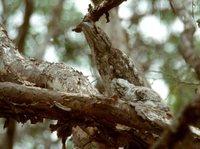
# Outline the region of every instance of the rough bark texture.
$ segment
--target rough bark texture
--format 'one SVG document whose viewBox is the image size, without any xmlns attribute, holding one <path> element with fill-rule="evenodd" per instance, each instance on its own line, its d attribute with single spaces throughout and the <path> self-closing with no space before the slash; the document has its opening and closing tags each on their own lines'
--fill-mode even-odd
<svg viewBox="0 0 200 149">
<path fill-rule="evenodd" d="M 44 118 L 62 121 L 64 126 L 60 127 L 59 125 L 59 129 L 64 129 L 71 130 L 71 128 L 76 125 L 88 127 L 97 127 L 98 133 L 93 134 L 94 140 L 98 140 L 101 142 L 105 141 L 105 138 L 101 138 L 101 135 L 106 136 L 107 138 L 111 137 L 109 140 L 112 142 L 103 142 L 109 144 L 111 146 L 115 146 L 115 140 L 118 145 L 122 146 L 128 141 L 137 141 L 141 142 L 141 145 L 150 146 L 159 136 L 165 127 L 166 125 L 166 121 L 171 117 L 168 115 L 163 115 L 163 119 L 160 119 L 160 112 L 163 112 L 157 107 L 151 107 L 146 104 L 146 106 L 142 104 L 142 100 L 134 103 L 129 102 L 125 102 L 119 99 L 112 98 L 108 98 L 101 96 L 92 96 L 76 94 L 71 94 L 62 92 L 52 91 L 46 89 L 42 89 L 37 87 L 29 87 L 7 82 L 3 82 L 5 83 L 0 83 L 0 106 L 2 107 L 0 110 L 0 116 L 8 118 L 11 117 L 18 121 L 23 123 L 30 119 L 32 123 L 41 122 Z M 71 134 L 71 131 L 69 132 L 62 132 L 61 137 L 67 136 Z M 158 115 L 158 117 L 151 117 L 151 115 Z M 123 140 L 123 136 L 127 136 L 125 141 Z M 56 126 L 52 126 L 53 130 Z"/>
<path fill-rule="evenodd" d="M 30 119 L 32 123 L 41 122 L 44 118 L 58 120 L 57 125 L 51 125 L 51 130 L 57 130 L 58 136 L 63 138 L 64 141 L 71 133 L 73 127 L 80 126 L 82 130 L 86 131 L 89 136 L 89 141 L 96 141 L 106 145 L 106 147 L 114 147 L 123 146 L 128 142 L 134 142 L 143 148 L 149 147 L 153 143 L 154 143 L 166 126 L 171 117 L 165 112 L 159 102 L 160 98 L 156 93 L 154 105 L 146 100 L 145 94 L 141 94 L 139 90 L 130 89 L 130 98 L 133 94 L 133 99 L 128 100 L 115 97 L 109 98 L 101 96 L 85 77 L 79 72 L 61 63 L 51 63 L 40 61 L 40 62 L 34 59 L 28 59 L 21 56 L 8 37 L 5 30 L 1 27 L 0 32 L 0 76 L 1 80 L 0 87 L 0 103 L 1 107 L 0 112 L 1 117 L 9 118 L 11 117 L 19 122 L 25 122 Z M 125 85 L 116 80 L 113 85 L 117 82 L 118 87 Z M 131 87 L 132 86 L 128 81 L 124 80 L 127 85 Z M 92 132 L 87 130 L 91 127 L 92 127 Z M 75 94 L 66 94 L 70 92 Z"/>
<path fill-rule="evenodd" d="M 3 82 L 7 81 L 26 85 L 33 86 L 44 87 L 50 89 L 68 92 L 75 93 L 83 93 L 87 94 L 94 95 L 98 94 L 97 90 L 93 87 L 92 86 L 85 76 L 84 78 L 82 73 L 77 71 L 70 67 L 69 67 L 62 63 L 52 63 L 41 61 L 39 61 L 33 58 L 25 58 L 21 55 L 19 53 L 13 44 L 8 37 L 5 30 L 1 27 L 0 30 L 0 77 L 0 81 Z"/>
<path fill-rule="evenodd" d="M 95 6 L 94 10 L 90 4 L 89 13 L 85 16 L 84 20 L 88 20 L 88 19 L 93 21 L 94 22 L 98 21 L 103 14 L 107 14 L 106 15 L 107 22 L 109 22 L 109 16 L 108 11 L 115 7 L 120 5 L 123 2 L 127 0 L 103 0 L 105 1 L 101 1 L 100 4 L 99 2 L 97 6 Z"/>
<path fill-rule="evenodd" d="M 142 74 L 128 58 L 120 50 L 113 48 L 105 33 L 93 23 L 98 20 L 103 13 L 107 13 L 107 11 L 123 2 L 119 0 L 117 1 L 112 0 L 110 1 L 105 1 L 93 9 L 90 9 L 89 13 L 75 30 L 84 32 L 88 42 L 94 53 L 96 63 L 106 87 L 111 90 L 111 95 L 118 95 L 106 97 L 100 94 L 81 73 L 61 63 L 51 63 L 24 58 L 17 50 L 8 37 L 4 29 L 0 26 L 0 83 L 0 117 L 11 118 L 23 123 L 29 120 L 33 123 L 41 122 L 44 118 L 49 119 L 57 120 L 57 124 L 50 125 L 51 131 L 57 131 L 58 136 L 62 138 L 64 143 L 67 137 L 73 134 L 73 141 L 77 148 L 90 148 L 89 145 L 93 142 L 97 142 L 98 148 L 114 148 L 123 147 L 128 144 L 135 147 L 145 149 L 151 147 L 161 135 L 165 128 L 166 132 L 162 138 L 167 138 L 160 141 L 155 147 L 160 148 L 164 144 L 166 148 L 174 147 L 176 142 L 183 138 L 178 135 L 184 135 L 189 131 L 188 124 L 195 124 L 199 117 L 199 101 L 186 107 L 179 121 L 179 125 L 175 125 L 175 130 L 168 128 L 169 122 L 172 118 L 167 106 L 161 102 L 160 96 L 150 88 Z M 191 109 L 195 109 L 195 114 L 189 114 Z M 196 138 L 192 135 L 191 139 L 192 141 Z M 170 137 L 175 138 L 174 142 Z M 184 133 L 180 133 L 183 129 Z M 158 145 L 161 141 L 161 146 Z"/>
</svg>

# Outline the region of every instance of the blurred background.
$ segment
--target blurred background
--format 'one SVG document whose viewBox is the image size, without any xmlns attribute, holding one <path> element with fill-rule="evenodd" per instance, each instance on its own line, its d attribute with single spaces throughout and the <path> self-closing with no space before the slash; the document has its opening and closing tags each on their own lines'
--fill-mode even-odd
<svg viewBox="0 0 200 149">
<path fill-rule="evenodd" d="M 180 19 L 174 15 L 167 0 L 127 0 L 118 8 L 113 9 L 110 13 L 111 21 L 107 24 L 104 15 L 98 23 L 109 36 L 114 46 L 126 53 L 131 59 L 137 61 L 144 72 L 153 89 L 157 92 L 170 107 L 173 113 L 176 114 L 181 110 L 181 107 L 194 97 L 195 91 L 199 85 L 199 81 L 196 76 L 194 70 L 190 68 L 183 58 L 178 49 L 180 34 L 184 31 L 184 26 Z M 91 58 L 91 52 L 82 33 L 76 33 L 71 31 L 82 19 L 87 12 L 88 4 L 92 2 L 89 0 L 8 0 L 0 0 L 0 22 L 6 29 L 10 37 L 23 55 L 51 62 L 63 62 L 80 71 L 95 85 L 97 85 L 98 79 L 98 75 Z M 22 124 L 11 123 L 7 130 L 3 128 L 5 120 L 0 118 L 0 148 L 9 149 L 44 149 L 48 148 L 53 149 L 61 148 L 61 141 L 56 137 L 56 133 L 50 133 L 48 126 L 52 121 L 46 121 L 40 124 L 32 125 L 28 123 Z M 199 18 L 199 11 L 200 1 L 196 0 L 185 0 L 184 3 L 195 23 Z M 200 49 L 198 49 L 200 42 L 198 26 L 193 39 L 197 54 L 200 53 Z M 73 148 L 69 140 L 68 147 Z"/>
</svg>

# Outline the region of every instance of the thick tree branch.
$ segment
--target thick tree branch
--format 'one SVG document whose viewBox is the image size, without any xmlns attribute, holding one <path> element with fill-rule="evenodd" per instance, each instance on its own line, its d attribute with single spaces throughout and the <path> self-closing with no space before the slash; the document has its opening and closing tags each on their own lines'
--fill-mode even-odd
<svg viewBox="0 0 200 149">
<path fill-rule="evenodd" d="M 95 6 L 94 10 L 90 5 L 89 12 L 85 17 L 81 23 L 73 30 L 80 33 L 82 30 L 92 51 L 93 59 L 101 76 L 104 86 L 107 92 L 106 93 L 110 96 L 115 95 L 122 98 L 126 101 L 130 101 L 131 105 L 133 104 L 137 113 L 139 115 L 145 119 L 151 119 L 152 120 L 156 117 L 162 121 L 167 119 L 167 113 L 168 109 L 166 109 L 162 106 L 161 101 L 158 95 L 149 88 L 150 87 L 143 75 L 138 69 L 135 63 L 128 58 L 125 54 L 118 49 L 113 48 L 111 42 L 106 35 L 103 30 L 96 26 L 94 22 L 98 21 L 90 16 L 97 12 L 93 11 L 98 8 L 102 6 L 108 7 L 106 5 L 110 1 L 103 1 L 100 5 Z M 137 148 L 143 148 L 141 141 L 135 141 L 128 140 L 127 144 L 133 145 Z M 141 100 L 140 106 L 135 106 L 134 104 L 138 104 Z M 140 87 L 134 87 L 138 85 Z M 135 100 L 135 97 L 139 101 Z M 162 115 L 161 117 L 157 115 Z M 132 89 L 132 85 L 134 86 Z"/>
<path fill-rule="evenodd" d="M 102 14 L 107 12 L 99 13 L 98 17 L 94 17 L 94 10 L 88 14 L 89 22 L 86 18 L 77 28 L 83 31 L 91 47 L 100 50 L 108 50 L 113 57 L 106 59 L 112 65 L 120 64 L 115 59 L 114 54 L 122 61 L 121 65 L 126 66 L 125 70 L 121 69 L 113 75 L 109 84 L 116 80 L 114 88 L 117 90 L 117 95 L 122 95 L 117 97 L 109 97 L 100 96 L 96 90 L 82 74 L 63 64 L 56 64 L 44 62 L 40 62 L 34 59 L 27 59 L 21 56 L 15 48 L 5 33 L 4 29 L 0 27 L 0 81 L 5 83 L 0 83 L 0 112 L 0 117 L 10 118 L 11 117 L 18 121 L 23 123 L 30 119 L 32 123 L 41 122 L 44 118 L 58 121 L 56 125 L 50 125 L 52 131 L 56 130 L 59 136 L 64 140 L 71 134 L 74 127 L 79 127 L 89 135 L 89 140 L 103 143 L 108 147 L 116 148 L 135 141 L 139 148 L 149 148 L 158 139 L 160 135 L 167 126 L 171 116 L 168 112 L 167 106 L 163 106 L 159 96 L 149 88 L 141 86 L 147 86 L 144 81 L 137 77 L 142 77 L 134 70 L 130 69 L 132 65 L 129 64 L 129 60 L 117 49 L 112 49 L 108 39 L 102 35 L 105 35 L 89 21 L 96 21 Z M 123 1 L 116 2 L 113 0 L 109 1 L 105 1 L 105 4 L 99 5 L 95 9 L 101 9 L 108 4 L 112 4 L 112 8 L 115 4 L 119 4 Z M 123 78 L 120 73 L 129 74 Z M 132 84 L 141 85 L 140 87 L 137 87 Z M 89 127 L 94 128 L 89 132 Z M 131 77 L 135 78 L 132 81 Z M 119 80 L 120 77 L 124 79 Z M 43 89 L 39 87 L 48 88 Z"/>
<path fill-rule="evenodd" d="M 82 73 L 77 71 L 70 67 L 69 67 L 62 63 L 52 63 L 41 61 L 39 61 L 35 59 L 30 58 L 30 59 L 25 58 L 21 55 L 19 53 L 14 46 L 11 41 L 8 37 L 5 30 L 1 27 L 0 28 L 0 65 L 1 63 L 0 72 L 0 81 L 2 82 L 6 81 L 13 82 L 21 84 L 43 87 L 50 89 L 69 92 L 77 93 L 94 94 L 98 94 L 97 90 L 93 87 L 87 79 Z"/>
<path fill-rule="evenodd" d="M 95 134 L 89 134 L 92 140 L 105 143 L 109 146 L 123 146 L 128 142 L 137 142 L 142 146 L 147 147 L 154 143 L 155 141 L 166 126 L 171 117 L 167 113 L 160 104 L 160 100 L 156 95 L 150 103 L 147 99 L 146 94 L 141 94 L 141 90 L 130 90 L 130 97 L 127 101 L 123 101 L 118 98 L 114 97 L 113 98 L 99 97 L 99 93 L 96 90 L 82 74 L 63 64 L 57 64 L 39 61 L 32 59 L 27 59 L 21 56 L 8 37 L 5 30 L 0 26 L 0 81 L 6 83 L 0 83 L 0 106 L 2 107 L 0 110 L 0 116 L 2 117 L 15 119 L 19 122 L 25 122 L 30 119 L 32 123 L 41 122 L 44 118 L 58 120 L 58 124 L 50 126 L 52 130 L 57 130 L 59 136 L 65 139 L 72 133 L 72 127 L 79 126 L 82 128 L 86 128 L 90 126 L 98 128 Z M 33 86 L 48 88 L 46 89 L 37 88 Z M 78 94 L 69 94 L 69 92 L 74 93 Z M 7 83 L 12 82 L 19 84 Z M 134 99 L 129 99 L 133 96 Z"/>
<path fill-rule="evenodd" d="M 133 141 L 137 138 L 148 146 L 152 144 L 157 138 L 163 130 L 166 124 L 160 121 L 159 122 L 146 119 L 138 114 L 135 109 L 137 106 L 137 104 L 134 105 L 123 101 L 119 99 L 112 98 L 108 98 L 101 96 L 92 96 L 77 94 L 73 94 L 61 92 L 51 91 L 50 90 L 33 87 L 24 86 L 7 82 L 3 82 L 5 83 L 0 83 L 0 106 L 2 107 L 0 110 L 0 117 L 4 117 L 8 118 L 11 117 L 15 119 L 19 122 L 23 123 L 30 119 L 32 123 L 41 122 L 45 118 L 65 122 L 64 126 L 67 127 L 79 125 L 80 126 L 94 126 L 98 128 L 103 132 L 109 128 L 110 130 L 107 135 L 110 133 L 111 137 L 121 145 L 129 140 Z M 128 136 L 126 141 L 121 142 L 124 135 Z M 118 138 L 116 138 L 115 134 L 118 134 Z"/>
<path fill-rule="evenodd" d="M 24 49 L 26 37 L 28 33 L 29 27 L 29 22 L 32 14 L 34 10 L 34 5 L 32 0 L 25 0 L 23 1 L 24 5 L 24 13 L 23 22 L 19 28 L 18 31 L 18 35 L 15 40 L 17 46 L 20 53 L 24 53 L 25 52 Z M 7 148 L 8 149 L 13 149 L 15 133 L 16 129 L 16 122 L 12 119 L 7 119 L 8 126 L 7 129 L 7 134 L 5 140 Z"/>
</svg>

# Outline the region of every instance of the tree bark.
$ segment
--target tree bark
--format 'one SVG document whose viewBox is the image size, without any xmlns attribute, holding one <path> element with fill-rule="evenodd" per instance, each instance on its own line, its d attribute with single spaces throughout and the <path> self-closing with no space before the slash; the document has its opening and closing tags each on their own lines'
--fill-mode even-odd
<svg viewBox="0 0 200 149">
<path fill-rule="evenodd" d="M 75 144 L 83 149 L 88 143 L 93 142 L 100 144 L 106 148 L 114 148 L 123 147 L 130 143 L 135 147 L 145 149 L 153 145 L 161 135 L 165 128 L 168 134 L 172 133 L 172 135 L 167 135 L 167 139 L 163 139 L 165 146 L 170 147 L 167 143 L 174 134 L 172 129 L 169 128 L 169 124 L 172 117 L 167 106 L 162 103 L 160 96 L 145 84 L 143 76 L 134 69 L 127 69 L 133 66 L 127 57 L 117 49 L 113 49 L 108 39 L 104 38 L 104 33 L 93 24 L 87 25 L 92 20 L 97 21 L 101 15 L 109 10 L 124 1 L 105 1 L 105 5 L 99 6 L 89 13 L 80 24 L 76 31 L 83 31 L 91 47 L 100 51 L 107 49 L 106 54 L 113 56 L 115 53 L 121 62 L 116 61 L 112 59 L 110 65 L 115 66 L 114 70 L 118 68 L 120 72 L 113 72 L 108 84 L 114 89 L 117 96 L 105 96 L 100 94 L 81 73 L 61 63 L 50 63 L 29 58 L 24 58 L 17 50 L 8 37 L 5 30 L 0 25 L 0 108 L 0 117 L 8 118 L 12 118 L 19 122 L 25 123 L 29 119 L 32 124 L 43 121 L 43 119 L 48 119 L 57 120 L 57 124 L 50 125 L 51 131 L 57 131 L 58 136 L 62 138 L 64 143 L 67 137 L 73 134 L 73 140 Z M 188 133 L 188 124 L 194 124 L 198 119 L 199 115 L 199 99 L 196 104 L 186 107 L 180 120 L 176 128 L 175 135 L 181 135 L 180 130 L 186 130 Z M 195 115 L 188 114 L 191 109 L 195 109 Z M 81 130 L 79 132 L 83 136 L 78 139 L 77 130 Z M 123 79 L 121 73 L 127 74 Z M 185 126 L 181 121 L 187 122 Z M 116 64 L 121 64 L 119 69 Z M 103 72 L 107 75 L 111 75 L 107 72 Z M 176 138 L 179 142 L 182 139 Z M 121 65 L 125 66 L 124 70 Z M 104 70 L 107 68 L 100 67 Z M 165 138 L 166 133 L 162 136 Z M 91 20 L 87 20 L 89 17 Z"/>
<path fill-rule="evenodd" d="M 58 120 L 56 125 L 51 125 L 51 130 L 58 130 L 58 136 L 64 138 L 64 139 L 71 134 L 73 126 L 80 126 L 86 130 L 90 127 L 97 128 L 92 133 L 88 131 L 91 140 L 103 143 L 110 147 L 124 146 L 128 141 L 139 142 L 140 146 L 147 147 L 154 143 L 163 130 L 167 125 L 167 121 L 170 120 L 170 116 L 166 113 L 160 105 L 160 100 L 157 96 L 153 107 L 146 100 L 142 101 L 135 90 L 133 90 L 131 92 L 136 101 L 130 100 L 122 100 L 117 97 L 105 97 L 99 94 L 95 88 L 90 83 L 81 73 L 61 63 L 51 63 L 24 58 L 16 49 L 7 35 L 5 30 L 1 27 L 0 30 L 0 82 L 0 106 L 2 107 L 0 110 L 0 117 L 12 118 L 20 122 L 25 122 L 30 119 L 32 123 L 41 122 L 44 118 Z M 158 115 L 153 118 L 151 115 Z"/>
</svg>

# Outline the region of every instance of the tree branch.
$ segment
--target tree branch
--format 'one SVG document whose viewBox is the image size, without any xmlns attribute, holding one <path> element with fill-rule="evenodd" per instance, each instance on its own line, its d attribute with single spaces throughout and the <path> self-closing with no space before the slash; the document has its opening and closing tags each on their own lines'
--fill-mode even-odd
<svg viewBox="0 0 200 149">
<path fill-rule="evenodd" d="M 181 35 L 179 47 L 179 50 L 186 62 L 194 69 L 196 73 L 198 78 L 200 79 L 200 58 L 195 49 L 193 43 L 193 36 L 195 32 L 195 25 L 191 15 L 189 13 L 184 6 L 184 4 L 178 0 L 169 0 L 171 6 L 174 13 L 181 19 L 184 24 L 184 30 L 182 34 Z"/>
<path fill-rule="evenodd" d="M 91 126 L 98 128 L 95 132 L 95 134 L 89 134 L 92 140 L 105 143 L 109 146 L 115 146 L 113 145 L 122 146 L 128 142 L 140 142 L 139 144 L 146 147 L 150 146 L 155 141 L 166 126 L 171 117 L 166 112 L 160 105 L 159 98 L 155 97 L 153 102 L 154 106 L 146 99 L 146 94 L 141 94 L 140 90 L 131 90 L 131 96 L 135 98 L 125 101 L 123 101 L 116 97 L 110 98 L 99 96 L 99 94 L 86 78 L 79 72 L 63 64 L 38 61 L 34 59 L 27 59 L 20 55 L 8 37 L 5 30 L 0 26 L 0 81 L 5 83 L 0 83 L 0 106 L 2 107 L 0 110 L 0 117 L 11 118 L 23 123 L 30 119 L 32 123 L 41 122 L 44 118 L 58 120 L 57 125 L 51 125 L 51 129 L 58 131 L 58 136 L 63 138 L 65 140 L 72 132 L 72 127 L 81 126 L 82 128 Z M 10 82 L 18 83 L 17 84 L 9 83 Z M 48 88 L 44 89 L 38 87 Z M 70 93 L 77 93 L 75 94 L 68 94 Z"/>
<path fill-rule="evenodd" d="M 94 22 L 98 21 L 103 14 L 106 14 L 107 15 L 108 11 L 115 7 L 119 6 L 122 2 L 127 1 L 125 0 L 104 0 L 104 1 L 99 4 L 101 5 L 98 5 L 93 8 L 90 8 L 93 6 L 89 5 L 89 13 L 85 16 L 84 20 L 90 20 Z M 109 22 L 109 18 L 108 18 L 109 16 L 106 16 L 107 22 Z"/>
<path fill-rule="evenodd" d="M 25 86 L 7 82 L 2 82 L 4 83 L 0 83 L 0 106 L 2 107 L 0 110 L 0 117 L 10 118 L 11 117 L 18 121 L 23 123 L 27 121 L 27 120 L 31 120 L 31 123 L 41 122 L 45 118 L 59 121 L 64 123 L 62 129 L 67 127 L 70 130 L 72 126 L 94 126 L 98 128 L 104 134 L 112 138 L 113 141 L 117 141 L 118 144 L 122 145 L 128 141 L 138 139 L 149 147 L 156 140 L 163 130 L 166 125 L 164 122 L 157 122 L 157 120 L 153 121 L 140 116 L 139 116 L 135 108 L 139 105 L 135 104 L 135 105 L 123 101 L 119 99 L 108 98 L 101 96 L 92 96 L 77 94 L 73 94 L 61 92 L 52 91 L 45 89 Z M 101 138 L 97 137 L 100 134 L 96 134 L 92 136 L 95 136 L 102 141 Z M 61 129 L 61 127 L 52 126 L 52 129 L 58 128 Z M 123 139 L 124 135 L 127 136 L 126 140 Z"/>
<path fill-rule="evenodd" d="M 113 77 L 111 82 L 116 79 L 115 86 L 118 92 L 124 95 L 117 97 L 107 97 L 101 96 L 96 90 L 82 74 L 63 64 L 57 64 L 39 61 L 32 59 L 27 59 L 21 56 L 15 48 L 2 27 L 0 27 L 0 81 L 4 83 L 0 83 L 0 117 L 10 118 L 11 117 L 20 122 L 25 123 L 28 119 L 33 123 L 41 122 L 44 118 L 48 119 L 57 120 L 57 124 L 49 126 L 52 131 L 57 131 L 58 135 L 64 140 L 71 134 L 74 127 L 79 127 L 89 135 L 89 140 L 103 143 L 110 148 L 119 147 L 131 142 L 135 142 L 141 148 L 149 148 L 158 139 L 160 135 L 167 126 L 171 116 L 166 109 L 167 106 L 162 106 L 161 101 L 157 94 L 147 87 L 141 87 L 143 84 L 139 87 L 133 86 L 135 80 L 129 79 L 136 76 L 134 69 L 132 74 L 126 76 L 125 80 L 118 80 L 121 78 L 120 73 Z M 86 35 L 91 47 L 102 49 L 104 46 L 108 50 L 117 51 L 119 55 L 120 60 L 129 67 L 129 62 L 126 58 L 122 58 L 123 54 L 119 51 L 112 49 L 111 45 L 107 39 L 102 36 L 103 35 L 93 23 L 88 26 L 83 23 L 92 23 L 90 22 L 83 22 L 79 27 Z M 197 110 L 194 121 L 196 121 L 199 114 L 196 107 L 191 107 Z M 188 126 L 183 125 L 186 131 L 183 132 L 188 132 Z M 113 0 L 104 3 L 115 4 Z M 137 85 L 141 83 L 140 79 L 136 79 Z M 99 48 L 97 42 L 100 42 L 103 46 Z M 186 117 L 192 117 L 189 113 Z M 188 122 L 188 118 L 182 120 Z M 113 60 L 112 65 L 117 62 Z M 91 19 L 95 22 L 95 17 Z M 176 135 L 180 131 L 175 131 Z M 100 10 L 101 5 L 97 6 Z M 179 130 L 179 124 L 176 128 Z M 184 113 L 188 113 L 187 109 Z M 92 127 L 92 131 L 88 130 Z M 186 124 L 193 124 L 193 122 Z"/>
<path fill-rule="evenodd" d="M 25 6 L 24 17 L 23 22 L 19 29 L 18 33 L 18 37 L 16 39 L 16 45 L 18 48 L 19 52 L 24 53 L 24 45 L 26 37 L 29 27 L 29 21 L 33 12 L 34 6 L 32 1 L 30 0 L 24 0 Z"/>
<path fill-rule="evenodd" d="M 99 94 L 97 91 L 91 84 L 88 80 L 82 73 L 77 71 L 70 67 L 69 67 L 62 63 L 51 63 L 37 60 L 32 58 L 28 59 L 29 58 L 24 58 L 16 49 L 11 41 L 8 37 L 5 30 L 0 26 L 0 65 L 1 63 L 0 72 L 0 81 L 3 82 L 7 81 L 16 83 L 20 84 L 36 86 L 40 87 L 44 87 L 50 89 L 69 92 L 74 93 L 83 93 L 91 95 L 95 94 L 93 95 Z"/>
</svg>

